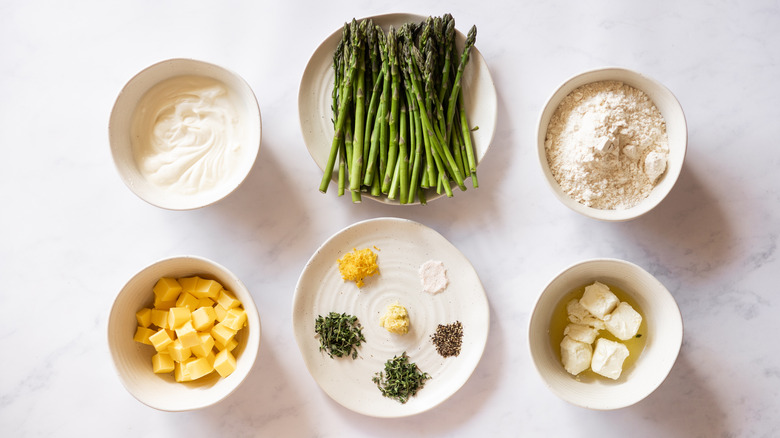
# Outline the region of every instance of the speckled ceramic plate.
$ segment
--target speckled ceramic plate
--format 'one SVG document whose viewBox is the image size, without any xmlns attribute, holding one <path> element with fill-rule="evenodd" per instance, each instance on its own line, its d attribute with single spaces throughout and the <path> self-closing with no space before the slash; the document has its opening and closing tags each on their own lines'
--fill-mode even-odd
<svg viewBox="0 0 780 438">
<path fill-rule="evenodd" d="M 417 222 L 395 218 L 379 218 L 356 223 L 336 233 L 317 250 L 306 265 L 300 277 L 295 291 L 292 317 L 295 337 L 308 370 L 323 390 L 334 400 L 350 410 L 374 417 L 401 417 L 420 413 L 440 404 L 456 392 L 468 379 L 476 367 L 485 348 L 489 326 L 489 308 L 485 292 L 473 267 L 461 252 L 437 232 Z M 331 358 L 319 349 L 319 342 L 314 329 L 315 319 L 320 315 L 325 316 L 331 311 L 356 315 L 361 323 L 366 341 L 360 348 L 358 358 Z M 383 396 L 371 379 L 376 373 L 383 370 L 386 361 L 404 352 L 423 371 L 432 377 L 418 393 L 405 404 Z M 345 282 L 340 276 L 337 260 L 352 249 L 375 248 L 380 275 L 367 278 L 363 287 L 358 289 L 353 282 Z M 463 327 L 463 339 L 460 355 L 443 358 L 436 350 L 430 338 L 439 324 L 449 324 L 460 320 Z M 443 292 L 433 295 L 422 291 L 418 268 L 429 259 L 443 261 L 450 284 Z M 388 305 L 397 301 L 409 311 L 411 330 L 405 335 L 391 334 L 378 324 Z"/>
<path fill-rule="evenodd" d="M 307 64 L 300 84 L 298 100 L 299 119 L 303 137 L 310 154 L 321 170 L 325 169 L 334 133 L 331 104 L 334 77 L 333 66 L 333 54 L 342 36 L 342 29 L 340 26 L 317 48 Z M 497 96 L 495 87 L 486 62 L 477 48 L 479 41 L 478 35 L 477 43 L 470 53 L 470 58 L 463 75 L 462 86 L 467 115 L 472 127 L 479 126 L 479 130 L 471 131 L 477 163 L 485 156 L 494 136 L 497 117 Z M 398 27 L 407 22 L 423 22 L 427 17 L 413 14 L 396 13 L 368 17 L 387 31 L 390 25 Z M 384 196 L 376 197 L 363 193 L 363 197 L 390 204 L 401 204 Z M 456 29 L 456 45 L 458 52 L 462 50 L 465 40 L 465 35 Z M 438 194 L 432 189 L 427 189 L 426 194 L 428 202 L 443 196 Z M 332 180 L 337 183 L 338 172 L 334 172 Z M 336 185 L 332 184 L 330 189 L 336 190 Z M 455 15 L 456 25 L 460 22 Z"/>
</svg>

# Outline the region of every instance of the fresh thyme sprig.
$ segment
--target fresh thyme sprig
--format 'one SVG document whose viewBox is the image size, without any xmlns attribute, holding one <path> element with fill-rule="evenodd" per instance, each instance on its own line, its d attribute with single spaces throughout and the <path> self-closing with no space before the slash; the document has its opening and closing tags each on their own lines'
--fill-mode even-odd
<svg viewBox="0 0 780 438">
<path fill-rule="evenodd" d="M 385 363 L 384 372 L 380 372 L 376 373 L 372 380 L 377 385 L 383 396 L 395 399 L 401 403 L 406 403 L 410 397 L 415 395 L 424 385 L 426 380 L 431 379 L 430 375 L 421 371 L 415 363 L 410 363 L 405 351 L 401 356 L 396 356 Z"/>
<path fill-rule="evenodd" d="M 362 333 L 362 328 L 356 316 L 349 315 L 345 313 L 330 312 L 326 317 L 319 315 L 315 322 L 315 331 L 320 340 L 320 351 L 325 350 L 331 358 L 338 357 L 351 356 L 355 360 L 357 356 L 357 349 L 365 339 Z"/>
</svg>

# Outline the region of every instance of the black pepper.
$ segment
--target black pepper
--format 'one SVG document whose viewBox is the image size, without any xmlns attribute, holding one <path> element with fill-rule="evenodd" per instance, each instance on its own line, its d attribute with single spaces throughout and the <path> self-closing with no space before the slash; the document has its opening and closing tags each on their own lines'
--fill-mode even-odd
<svg viewBox="0 0 780 438">
<path fill-rule="evenodd" d="M 439 324 L 435 332 L 431 337 L 433 343 L 438 353 L 443 357 L 458 356 L 460 352 L 461 348 L 463 333 L 462 323 L 459 320 L 454 323 L 445 325 Z"/>
</svg>

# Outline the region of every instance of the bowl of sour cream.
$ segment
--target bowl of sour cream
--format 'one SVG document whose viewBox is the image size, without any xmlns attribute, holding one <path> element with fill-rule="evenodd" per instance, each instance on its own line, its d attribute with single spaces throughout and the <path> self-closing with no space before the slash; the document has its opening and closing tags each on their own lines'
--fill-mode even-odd
<svg viewBox="0 0 780 438">
<path fill-rule="evenodd" d="M 135 75 L 119 93 L 111 113 L 109 124 L 109 139 L 114 163 L 124 183 L 139 197 L 152 205 L 171 210 L 189 210 L 213 204 L 233 192 L 245 179 L 255 163 L 260 148 L 262 129 L 261 115 L 255 95 L 248 83 L 236 73 L 216 65 L 192 59 L 170 59 L 152 65 Z"/>
</svg>

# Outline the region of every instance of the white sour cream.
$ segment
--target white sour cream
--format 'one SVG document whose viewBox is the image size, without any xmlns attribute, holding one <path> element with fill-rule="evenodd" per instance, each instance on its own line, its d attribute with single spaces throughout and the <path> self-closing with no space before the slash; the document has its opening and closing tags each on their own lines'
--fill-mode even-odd
<svg viewBox="0 0 780 438">
<path fill-rule="evenodd" d="M 180 76 L 165 80 L 151 88 L 141 99 L 133 117 L 131 128 L 134 158 L 142 175 L 152 183 L 180 194 L 192 194 L 210 190 L 231 177 L 231 173 L 239 164 L 240 152 L 245 134 L 239 111 L 241 104 L 223 83 L 215 79 L 201 76 Z"/>
</svg>

